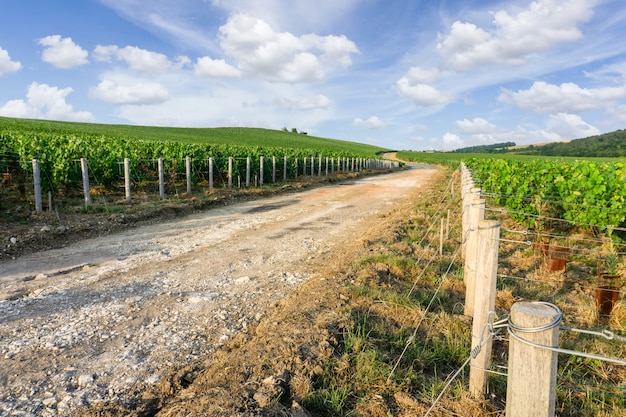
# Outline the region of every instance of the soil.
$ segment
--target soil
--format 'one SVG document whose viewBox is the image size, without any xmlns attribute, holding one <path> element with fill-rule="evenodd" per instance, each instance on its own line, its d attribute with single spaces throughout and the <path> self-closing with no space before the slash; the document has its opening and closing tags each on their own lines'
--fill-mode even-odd
<svg viewBox="0 0 626 417">
<path fill-rule="evenodd" d="M 213 207 L 185 217 L 161 221 L 159 215 L 140 226 L 123 215 L 109 215 L 72 235 L 70 226 L 61 230 L 44 224 L 40 232 L 3 231 L 14 237 L 0 262 L 0 415 L 82 416 L 93 415 L 163 416 L 310 415 L 301 405 L 316 375 L 322 374 L 323 361 L 332 354 L 345 319 L 341 308 L 349 302 L 349 295 L 343 293 L 351 263 L 376 249 L 376 241 L 405 219 L 417 199 L 426 198 L 423 185 L 439 177 L 435 168 L 412 164 L 406 171 L 345 181 L 303 191 Z"/>
</svg>

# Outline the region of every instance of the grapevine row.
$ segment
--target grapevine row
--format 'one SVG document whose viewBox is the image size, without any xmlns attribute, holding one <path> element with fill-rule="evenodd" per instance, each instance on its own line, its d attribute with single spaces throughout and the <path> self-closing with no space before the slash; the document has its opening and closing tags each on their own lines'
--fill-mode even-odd
<svg viewBox="0 0 626 417">
<path fill-rule="evenodd" d="M 212 158 L 216 160 L 225 160 L 229 157 L 238 158 L 250 158 L 254 161 L 258 161 L 260 156 L 267 156 L 301 158 L 322 154 L 329 157 L 357 157 L 347 152 L 313 149 L 309 150 L 274 147 L 244 146 L 148 141 L 100 135 L 80 134 L 68 134 L 14 131 L 0 131 L 0 154 L 12 155 L 15 159 L 21 161 L 25 170 L 32 159 L 40 160 L 42 172 L 49 179 L 51 188 L 65 187 L 80 180 L 79 174 L 75 168 L 75 161 L 81 158 L 88 158 L 91 172 L 98 178 L 102 185 L 109 186 L 119 178 L 119 162 L 125 158 L 131 159 L 133 172 L 141 171 L 141 163 L 162 158 L 180 166 L 172 166 L 173 170 L 183 171 L 184 158 L 189 157 L 198 161 Z"/>
<path fill-rule="evenodd" d="M 560 218 L 577 224 L 586 225 L 610 232 L 617 228 L 626 227 L 626 163 L 608 163 L 582 160 L 567 163 L 552 160 L 518 161 L 506 159 L 481 159 L 475 158 L 466 161 L 466 165 L 472 170 L 474 178 L 491 197 L 495 199 L 495 204 L 507 207 L 514 220 L 525 222 L 537 229 L 543 227 L 540 223 L 545 218 Z"/>
</svg>

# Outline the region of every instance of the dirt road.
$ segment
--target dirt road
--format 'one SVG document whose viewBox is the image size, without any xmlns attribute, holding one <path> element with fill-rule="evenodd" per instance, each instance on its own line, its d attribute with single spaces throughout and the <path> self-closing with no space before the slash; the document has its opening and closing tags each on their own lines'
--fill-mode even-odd
<svg viewBox="0 0 626 417">
<path fill-rule="evenodd" d="M 162 224 L 132 229 L 110 236 L 78 242 L 65 248 L 32 254 L 0 264 L 0 415 L 70 415 L 77 410 L 106 402 L 121 403 L 128 400 L 130 390 L 157 385 L 165 372 L 182 368 L 195 360 L 212 354 L 223 344 L 252 325 L 261 322 L 273 304 L 282 299 L 314 273 L 324 255 L 341 249 L 342 245 L 356 239 L 392 210 L 395 205 L 410 198 L 436 172 L 432 168 L 414 165 L 410 170 L 217 209 Z"/>
</svg>

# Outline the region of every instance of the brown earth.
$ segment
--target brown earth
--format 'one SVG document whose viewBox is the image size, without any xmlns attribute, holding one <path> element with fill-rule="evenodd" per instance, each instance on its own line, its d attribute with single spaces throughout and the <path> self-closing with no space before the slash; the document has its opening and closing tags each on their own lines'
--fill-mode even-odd
<svg viewBox="0 0 626 417">
<path fill-rule="evenodd" d="M 307 415 L 300 402 L 310 391 L 314 378 L 322 372 L 323 361 L 332 354 L 345 321 L 342 309 L 351 299 L 343 291 L 351 264 L 362 256 L 376 250 L 376 240 L 393 233 L 419 199 L 426 198 L 424 184 L 442 177 L 434 168 L 415 165 L 408 170 L 392 174 L 342 182 L 315 189 L 218 207 L 179 219 L 136 227 L 114 234 L 129 221 L 119 214 L 98 222 L 90 233 L 104 236 L 74 242 L 68 230 L 61 230 L 63 248 L 52 238 L 30 238 L 34 248 L 57 247 L 44 252 L 12 247 L 0 264 L 0 386 L 0 415 L 159 415 L 164 416 Z M 6 232 L 18 237 L 16 246 L 24 241 L 17 231 Z"/>
</svg>

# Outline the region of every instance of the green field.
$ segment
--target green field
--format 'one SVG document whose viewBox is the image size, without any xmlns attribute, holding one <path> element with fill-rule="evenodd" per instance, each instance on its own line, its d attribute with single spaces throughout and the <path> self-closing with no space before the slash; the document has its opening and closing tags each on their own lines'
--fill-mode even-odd
<svg viewBox="0 0 626 417">
<path fill-rule="evenodd" d="M 205 145 L 222 145 L 243 147 L 286 148 L 297 150 L 305 150 L 316 153 L 340 153 L 349 156 L 375 158 L 379 154 L 390 150 L 384 148 L 358 143 L 318 137 L 302 134 L 270 129 L 233 127 L 215 128 L 184 128 L 141 126 L 96 124 L 8 118 L 0 117 L 0 134 L 11 132 L 29 135 L 46 134 L 107 137 L 133 139 L 150 142 L 176 142 L 184 144 Z"/>
</svg>

